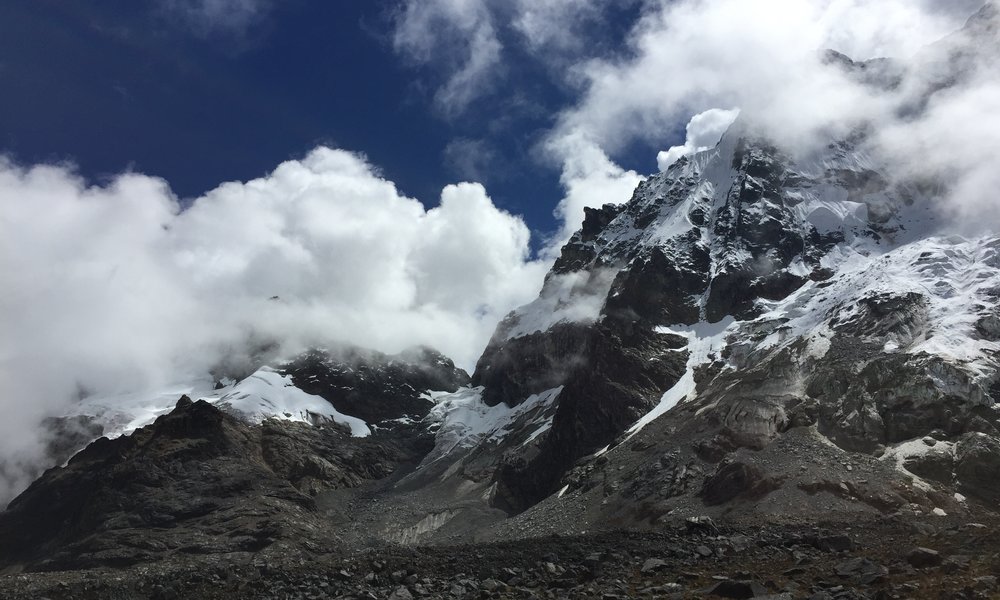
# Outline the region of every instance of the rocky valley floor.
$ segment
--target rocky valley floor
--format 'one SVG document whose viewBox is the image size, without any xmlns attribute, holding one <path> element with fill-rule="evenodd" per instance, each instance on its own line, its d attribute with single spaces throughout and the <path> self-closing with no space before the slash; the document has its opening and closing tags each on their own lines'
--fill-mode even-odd
<svg viewBox="0 0 1000 600">
<path fill-rule="evenodd" d="M 768 525 L 739 528 L 697 519 L 671 522 L 656 531 L 607 533 L 569 537 L 551 537 L 483 545 L 417 547 L 389 546 L 372 547 L 345 554 L 339 551 L 242 553 L 183 557 L 121 569 L 97 569 L 66 572 L 6 573 L 0 578 L 0 597 L 12 599 L 219 598 L 389 598 L 397 600 L 412 598 L 815 598 L 1000 598 L 1000 543 L 995 534 L 998 521 L 978 523 L 949 517 L 918 521 L 891 517 L 850 525 L 834 523 L 815 525 Z"/>
</svg>

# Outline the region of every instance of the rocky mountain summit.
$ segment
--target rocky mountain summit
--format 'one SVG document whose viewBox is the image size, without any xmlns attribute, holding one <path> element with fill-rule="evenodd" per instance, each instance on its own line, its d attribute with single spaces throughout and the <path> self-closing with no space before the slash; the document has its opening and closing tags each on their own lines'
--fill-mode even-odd
<svg viewBox="0 0 1000 600">
<path fill-rule="evenodd" d="M 455 392 L 458 388 L 469 384 L 469 376 L 446 357 L 430 348 L 413 348 L 393 356 L 349 346 L 333 351 L 312 350 L 297 357 L 282 368 L 282 372 L 291 377 L 296 386 L 307 393 L 323 397 L 344 413 L 359 417 L 368 423 L 380 426 L 389 426 L 402 420 L 419 420 L 427 416 L 434 404 L 424 392 L 431 390 Z"/>
<path fill-rule="evenodd" d="M 934 202 L 943 184 L 895 174 L 871 146 L 872 124 L 860 123 L 848 135 L 797 154 L 780 148 L 748 118 L 740 117 L 715 148 L 683 158 L 638 186 L 629 202 L 588 209 L 582 227 L 564 246 L 537 299 L 501 321 L 470 377 L 434 350 L 420 349 L 393 356 L 358 349 L 312 350 L 274 368 L 261 366 L 240 380 L 219 381 L 151 410 L 111 414 L 101 398 L 53 425 L 85 442 L 108 433 L 41 477 L 0 515 L 0 565 L 9 572 L 161 565 L 153 581 L 133 572 L 116 594 L 154 584 L 159 597 L 174 597 L 163 573 L 189 573 L 193 564 L 230 565 L 261 586 L 217 597 L 539 597 L 543 589 L 552 597 L 841 597 L 988 597 L 999 592 L 1000 549 L 993 535 L 1000 489 L 1000 236 L 960 237 L 943 233 Z M 904 110 L 916 111 L 960 80 L 968 54 L 997 49 L 997 9 L 989 4 L 962 31 L 922 54 L 915 66 L 884 60 L 861 63 L 831 52 L 826 60 L 878 89 L 911 89 Z M 525 543 L 532 560 L 515 568 L 489 567 L 490 557 L 514 562 Z M 17 594 L 46 590 L 44 580 L 23 576 Z M 79 449 L 67 434 L 52 456 L 68 456 Z M 208 595 L 212 581 L 191 579 L 183 589 Z M 442 559 L 458 545 L 469 564 Z M 290 576 L 311 582 L 305 588 L 285 586 Z M 313 563 L 336 575 L 304 574 Z M 412 547 L 429 545 L 428 558 L 416 558 Z M 941 64 L 951 65 L 950 78 L 936 77 Z M 371 556 L 346 558 L 364 548 Z"/>
</svg>

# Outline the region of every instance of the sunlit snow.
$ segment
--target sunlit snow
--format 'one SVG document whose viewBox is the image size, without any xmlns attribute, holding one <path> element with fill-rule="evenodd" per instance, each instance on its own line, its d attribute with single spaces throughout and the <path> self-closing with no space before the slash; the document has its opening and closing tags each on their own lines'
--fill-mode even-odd
<svg viewBox="0 0 1000 600">
<path fill-rule="evenodd" d="M 688 339 L 688 358 L 685 372 L 675 385 L 663 394 L 657 406 L 631 426 L 627 432 L 630 437 L 657 418 L 671 409 L 679 403 L 689 398 L 690 394 L 695 391 L 695 381 L 694 374 L 697 367 L 711 361 L 711 356 L 724 347 L 726 337 L 736 321 L 731 316 L 717 323 L 702 322 L 691 326 L 678 325 L 666 327 L 662 326 L 656 328 L 657 333 L 678 335 Z"/>
<path fill-rule="evenodd" d="M 526 443 L 534 439 L 551 426 L 551 415 L 545 415 L 546 411 L 555 401 L 564 387 L 560 386 L 530 396 L 515 407 L 510 407 L 503 403 L 493 406 L 486 405 L 482 399 L 483 387 L 464 388 L 450 394 L 435 393 L 430 397 L 436 403 L 424 421 L 430 423 L 440 423 L 436 436 L 436 447 L 423 461 L 423 465 L 430 464 L 460 449 L 471 448 L 483 441 L 501 442 L 511 431 L 511 426 L 519 419 L 526 416 L 532 416 L 529 422 L 519 424 L 523 429 L 534 427 Z"/>
<path fill-rule="evenodd" d="M 355 437 L 365 437 L 371 434 L 371 430 L 363 420 L 337 412 L 331 403 L 319 396 L 308 394 L 294 385 L 291 376 L 281 374 L 264 367 L 237 384 L 230 390 L 220 390 L 221 396 L 217 393 L 200 398 L 230 412 L 234 412 L 249 422 L 258 423 L 269 418 L 313 423 L 319 420 L 326 419 L 348 426 Z"/>
<path fill-rule="evenodd" d="M 340 413 L 327 401 L 319 396 L 309 394 L 295 386 L 290 376 L 282 375 L 266 366 L 246 378 L 215 391 L 211 377 L 196 378 L 189 382 L 169 385 L 156 389 L 84 398 L 67 416 L 87 415 L 104 427 L 104 436 L 112 438 L 127 434 L 153 422 L 156 418 L 173 410 L 179 398 L 184 395 L 196 400 L 204 400 L 251 423 L 259 423 L 268 418 L 314 423 L 327 419 L 348 426 L 353 436 L 362 437 L 372 434 L 368 425 L 360 419 Z"/>
</svg>

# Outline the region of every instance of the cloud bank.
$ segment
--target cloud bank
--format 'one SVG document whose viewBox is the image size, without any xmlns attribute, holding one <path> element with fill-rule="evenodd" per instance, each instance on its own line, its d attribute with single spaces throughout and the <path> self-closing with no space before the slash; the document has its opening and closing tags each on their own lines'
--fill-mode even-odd
<svg viewBox="0 0 1000 600">
<path fill-rule="evenodd" d="M 627 201 L 639 176 L 613 159 L 638 142 L 652 147 L 672 138 L 680 123 L 689 123 L 687 140 L 660 153 L 657 164 L 661 170 L 682 155 L 715 145 L 734 109 L 794 156 L 807 154 L 816 144 L 845 136 L 861 125 L 871 125 L 877 133 L 867 149 L 900 177 L 932 171 L 946 182 L 950 192 L 941 199 L 941 212 L 959 218 L 995 207 L 987 200 L 999 169 L 994 160 L 996 143 L 995 111 L 989 110 L 997 80 L 996 29 L 971 45 L 975 55 L 958 64 L 942 59 L 939 41 L 959 29 L 983 4 L 982 0 L 960 0 L 944 3 L 928 0 L 644 0 L 618 51 L 605 56 L 591 52 L 585 24 L 601 18 L 607 7 L 567 0 L 501 3 L 484 0 L 456 3 L 405 1 L 410 15 L 428 11 L 438 5 L 459 6 L 488 26 L 496 50 L 471 81 L 452 77 L 448 84 L 474 87 L 469 93 L 487 93 L 481 82 L 495 81 L 511 68 L 506 62 L 511 44 L 520 44 L 524 53 L 549 66 L 552 74 L 577 91 L 577 100 L 563 110 L 543 144 L 546 154 L 561 167 L 565 195 L 555 211 L 564 224 L 551 240 L 545 253 L 552 256 L 580 223 L 583 207 Z M 830 48 L 859 61 L 894 56 L 890 68 L 902 68 L 902 84 L 890 90 L 866 82 L 823 55 Z M 946 92 L 931 95 L 935 68 L 940 80 L 960 71 L 961 84 Z M 426 28 L 421 39 L 434 40 L 433 32 Z M 905 109 L 920 104 L 920 112 Z"/>
<path fill-rule="evenodd" d="M 563 181 L 568 193 L 559 209 L 568 212 L 607 202 L 625 202 L 629 196 L 609 188 L 607 194 L 571 203 L 576 188 L 595 175 L 578 172 L 580 146 L 571 140 L 589 139 L 591 149 L 610 157 L 638 142 L 653 145 L 669 136 L 679 123 L 688 122 L 686 142 L 658 154 L 660 170 L 684 154 L 714 146 L 734 114 L 716 107 L 729 107 L 792 156 L 804 157 L 833 139 L 842 139 L 862 127 L 872 132 L 864 147 L 895 178 L 938 182 L 943 188 L 937 207 L 960 229 L 998 225 L 995 191 L 1000 183 L 1000 165 L 996 160 L 1000 134 L 994 104 L 1000 79 L 996 9 L 979 14 L 982 23 L 955 35 L 982 2 L 933 3 L 898 0 L 682 0 L 649 3 L 629 35 L 629 52 L 618 58 L 583 61 L 572 73 L 582 82 L 579 100 L 561 114 L 546 146 L 563 165 Z M 896 58 L 851 68 L 825 54 L 826 49 L 838 50 L 858 61 L 884 57 Z M 615 174 L 614 161 L 609 158 L 605 172 Z"/>
<path fill-rule="evenodd" d="M 584 82 L 580 100 L 562 115 L 555 135 L 583 130 L 612 154 L 636 139 L 655 142 L 667 136 L 673 127 L 710 108 L 734 107 L 758 121 L 768 131 L 785 132 L 789 142 L 847 114 L 879 109 L 877 98 L 849 81 L 843 73 L 822 63 L 822 50 L 833 49 L 859 60 L 882 56 L 907 57 L 958 28 L 974 10 L 943 13 L 911 0 L 685 0 L 650 2 L 628 38 L 630 52 L 624 57 L 579 64 L 577 76 Z"/>
<path fill-rule="evenodd" d="M 439 205 L 426 211 L 419 201 L 404 196 L 359 155 L 320 147 L 301 160 L 286 161 L 265 177 L 243 183 L 226 183 L 198 198 L 184 211 L 163 180 L 139 174 L 124 174 L 102 185 L 89 186 L 68 167 L 45 165 L 24 168 L 0 159 L 0 347 L 0 395 L 4 411 L 0 433 L 0 503 L 27 484 L 26 476 L 41 454 L 38 420 L 59 412 L 80 395 L 145 389 L 205 373 L 220 362 L 237 363 L 256 346 L 277 343 L 285 354 L 310 346 L 347 342 L 392 352 L 417 344 L 433 345 L 470 369 L 499 320 L 511 309 L 532 299 L 539 290 L 546 266 L 529 258 L 529 231 L 521 219 L 495 208 L 480 184 L 466 183 L 444 187 Z"/>
</svg>

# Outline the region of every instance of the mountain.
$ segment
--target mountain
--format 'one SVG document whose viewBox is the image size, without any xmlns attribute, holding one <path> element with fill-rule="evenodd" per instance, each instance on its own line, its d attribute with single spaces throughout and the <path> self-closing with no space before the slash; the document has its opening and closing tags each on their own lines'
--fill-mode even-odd
<svg viewBox="0 0 1000 600">
<path fill-rule="evenodd" d="M 650 502 L 662 513 L 697 514 L 714 511 L 761 512 L 779 518 L 801 511 L 890 512 L 917 503 L 923 512 L 964 510 L 953 491 L 991 507 L 1000 497 L 988 474 L 1000 467 L 1000 431 L 997 317 L 1000 312 L 1000 238 L 961 239 L 925 235 L 934 220 L 919 189 L 889 185 L 855 144 L 841 143 L 808 162 L 793 160 L 735 127 L 715 150 L 684 160 L 642 184 L 628 204 L 589 211 L 583 227 L 566 246 L 537 302 L 516 311 L 502 323 L 473 375 L 485 405 L 516 408 L 535 395 L 550 395 L 543 432 L 534 419 L 457 457 L 448 475 L 481 482 L 485 461 L 493 471 L 485 488 L 494 505 L 516 514 L 546 498 L 554 505 L 581 493 L 585 512 L 599 510 L 599 516 L 575 515 L 584 529 L 610 520 L 609 509 L 628 512 L 627 522 L 643 521 Z M 590 316 L 560 319 L 574 304 L 598 308 Z M 863 459 L 863 477 L 850 472 Z M 608 480 L 635 485 L 608 488 Z M 815 456 L 830 458 L 817 467 Z"/>
<path fill-rule="evenodd" d="M 333 421 L 349 426 L 356 436 L 369 435 L 373 428 L 396 429 L 427 415 L 433 404 L 424 391 L 429 390 L 454 391 L 468 383 L 469 376 L 446 357 L 429 348 L 410 348 L 394 356 L 345 344 L 340 344 L 330 349 L 313 349 L 270 367 L 265 362 L 272 358 L 264 352 L 255 365 L 222 365 L 210 376 L 179 381 L 156 389 L 109 395 L 92 395 L 84 398 L 64 417 L 47 419 L 44 424 L 52 440 L 48 454 L 53 464 L 62 464 L 91 441 L 102 435 L 114 437 L 129 433 L 170 412 L 181 395 L 202 399 L 252 423 L 272 418 L 310 423 Z"/>
<path fill-rule="evenodd" d="M 935 518 L 983 558 L 952 569 L 976 598 L 995 549 L 975 532 L 995 521 L 1000 488 L 1000 235 L 946 236 L 935 204 L 943 183 L 901 176 L 870 147 L 878 125 L 866 122 L 806 153 L 783 150 L 743 115 L 713 149 L 683 158 L 638 186 L 629 202 L 588 209 L 582 226 L 564 246 L 536 300 L 512 312 L 499 325 L 470 377 L 434 350 L 418 349 L 394 357 L 355 348 L 317 351 L 165 404 L 165 393 L 134 399 L 93 399 L 54 425 L 84 440 L 110 432 L 41 477 L 0 515 L 0 564 L 32 570 L 178 561 L 200 555 L 307 561 L 323 553 L 472 542 L 475 557 L 547 535 L 576 536 L 642 530 L 671 551 L 681 569 L 711 557 L 762 549 L 754 568 L 767 570 L 800 553 L 774 577 L 784 577 L 814 560 L 802 552 L 850 552 L 869 545 L 888 556 L 917 534 L 936 539 Z M 833 52 L 825 60 L 876 89 L 894 90 L 918 81 L 903 109 L 917 115 L 939 94 L 961 83 L 970 54 L 996 51 L 998 10 L 989 4 L 960 31 L 906 64 L 886 59 L 860 63 Z M 609 549 L 565 577 L 554 560 L 540 558 L 541 579 L 582 585 L 609 559 L 628 577 L 649 577 L 666 564 L 632 568 Z M 837 574 L 874 583 L 912 575 L 937 559 L 919 549 L 890 569 L 874 564 L 837 565 Z M 420 578 L 406 571 L 383 574 L 383 564 L 352 589 L 408 597 Z M 59 453 L 76 450 L 65 435 Z"/>
<path fill-rule="evenodd" d="M 469 377 L 441 354 L 422 347 L 391 356 L 344 345 L 335 351 L 312 350 L 275 369 L 261 367 L 239 382 L 229 381 L 199 400 L 185 395 L 150 423 L 132 430 L 118 429 L 112 439 L 101 437 L 73 456 L 65 466 L 50 469 L 0 513 L 0 562 L 30 564 L 39 569 L 61 569 L 155 561 L 174 554 L 195 555 L 271 549 L 284 553 L 336 543 L 337 535 L 323 526 L 335 511 L 335 491 L 388 477 L 403 466 L 420 460 L 434 444 L 432 433 L 414 425 L 429 413 L 433 403 L 421 393 L 428 386 L 455 392 Z M 64 439 L 79 441 L 83 432 L 77 425 L 86 417 L 94 436 L 104 427 L 139 424 L 158 395 L 119 403 L 114 414 L 79 415 L 55 422 L 77 433 Z M 364 413 L 368 421 L 338 411 L 355 409 L 359 397 L 373 399 Z M 102 407 L 108 399 L 91 399 L 78 409 L 84 413 Z"/>
<path fill-rule="evenodd" d="M 559 389 L 549 408 L 549 427 L 526 444 L 497 445 L 491 492 L 493 504 L 515 514 L 562 490 L 571 494 L 596 461 L 607 465 L 588 477 L 610 477 L 624 452 L 613 452 L 648 425 L 661 433 L 651 448 L 677 455 L 670 461 L 722 476 L 789 437 L 808 437 L 816 444 L 875 458 L 885 469 L 873 494 L 887 494 L 909 476 L 925 478 L 992 506 L 1000 496 L 985 474 L 996 470 L 1000 428 L 997 319 L 1000 279 L 997 237 L 969 239 L 942 236 L 935 201 L 936 187 L 923 180 L 899 178 L 870 147 L 874 124 L 867 124 L 804 155 L 789 156 L 741 116 L 715 149 L 686 158 L 642 183 L 628 203 L 588 210 L 582 227 L 564 247 L 536 301 L 514 312 L 501 324 L 472 375 L 486 405 L 516 407 L 531 395 Z M 990 4 L 970 20 L 967 28 L 924 53 L 907 78 L 934 84 L 913 92 L 924 106 L 950 85 L 960 85 L 968 56 L 997 49 L 997 10 Z M 905 68 L 888 60 L 857 63 L 838 54 L 829 59 L 878 89 L 899 86 Z M 826 483 L 796 482 L 803 457 L 795 457 L 778 474 L 755 473 L 771 492 L 795 487 L 809 497 Z M 897 507 L 929 493 L 932 486 L 918 479 L 916 492 L 893 496 Z M 953 67 L 945 84 L 924 73 L 942 62 Z M 465 461 L 481 470 L 480 450 Z M 682 488 L 689 497 L 704 492 L 695 484 Z M 866 510 L 855 501 L 843 510 Z M 928 512 L 936 501 L 922 499 Z M 840 494 L 853 499 L 863 492 Z"/>
</svg>

